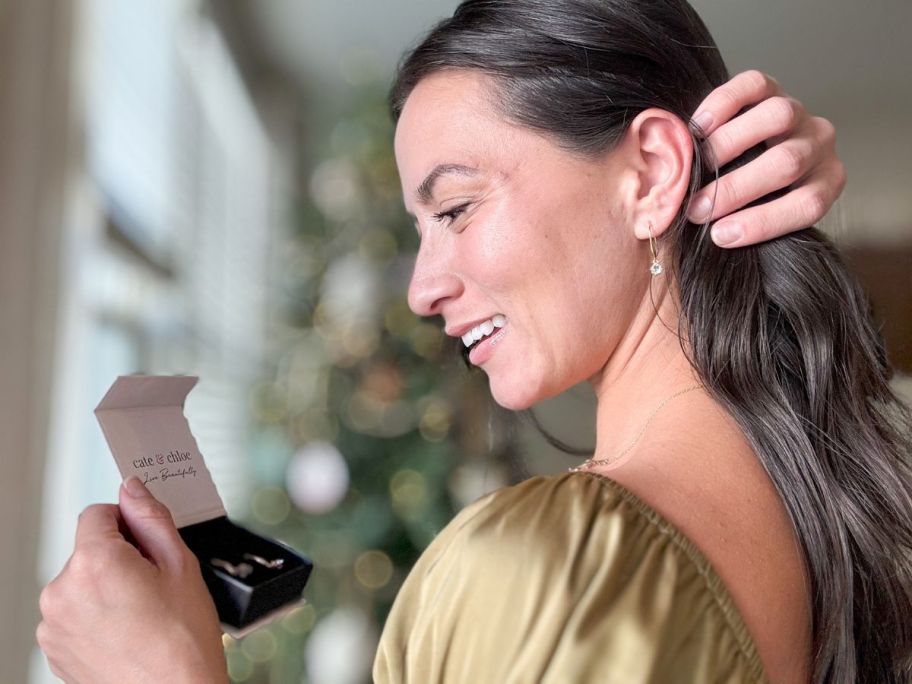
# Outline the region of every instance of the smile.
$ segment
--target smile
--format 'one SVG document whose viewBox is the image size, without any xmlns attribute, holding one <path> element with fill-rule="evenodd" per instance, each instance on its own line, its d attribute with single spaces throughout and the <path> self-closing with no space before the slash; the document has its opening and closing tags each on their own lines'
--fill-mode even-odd
<svg viewBox="0 0 912 684">
<path fill-rule="evenodd" d="M 470 347 L 477 342 L 490 335 L 497 329 L 504 327 L 507 319 L 501 313 L 496 315 L 476 326 L 462 336 L 462 341 L 466 347 Z"/>
</svg>

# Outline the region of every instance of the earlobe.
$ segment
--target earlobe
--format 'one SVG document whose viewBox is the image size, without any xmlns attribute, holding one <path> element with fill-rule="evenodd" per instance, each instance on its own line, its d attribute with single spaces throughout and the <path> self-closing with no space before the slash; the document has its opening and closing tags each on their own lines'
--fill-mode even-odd
<svg viewBox="0 0 912 684">
<path fill-rule="evenodd" d="M 689 188 L 693 158 L 693 141 L 685 123 L 672 113 L 656 108 L 651 108 L 640 113 L 633 121 L 628 131 L 632 161 L 638 175 L 638 190 L 634 200 L 635 234 L 638 239 L 649 240 L 647 222 L 651 224 L 652 237 L 659 237 L 670 227 L 680 210 Z"/>
</svg>

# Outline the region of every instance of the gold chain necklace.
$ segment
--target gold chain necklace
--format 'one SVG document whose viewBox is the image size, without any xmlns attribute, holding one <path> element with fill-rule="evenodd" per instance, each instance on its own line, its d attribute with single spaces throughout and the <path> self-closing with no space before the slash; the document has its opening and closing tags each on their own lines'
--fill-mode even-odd
<svg viewBox="0 0 912 684">
<path fill-rule="evenodd" d="M 594 465 L 606 464 L 617 461 L 634 448 L 645 432 L 648 426 L 657 413 L 672 400 L 686 393 L 703 387 L 703 385 L 694 385 L 681 390 L 664 399 L 658 406 L 649 416 L 636 436 L 625 449 L 612 458 L 605 458 L 599 459 L 591 458 L 576 466 L 567 469 L 570 472 L 577 472 L 585 470 Z"/>
</svg>

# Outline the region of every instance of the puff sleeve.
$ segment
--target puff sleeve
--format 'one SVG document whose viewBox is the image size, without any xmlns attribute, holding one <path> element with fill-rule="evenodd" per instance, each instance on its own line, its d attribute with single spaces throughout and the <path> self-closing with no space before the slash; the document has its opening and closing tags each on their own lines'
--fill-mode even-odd
<svg viewBox="0 0 912 684">
<path fill-rule="evenodd" d="M 612 480 L 589 473 L 569 473 L 537 477 L 488 494 L 462 510 L 433 540 L 403 583 L 384 628 L 372 671 L 376 684 L 483 683 L 601 683 L 749 684 L 767 682 L 753 642 L 723 583 L 694 544 L 644 502 Z"/>
</svg>

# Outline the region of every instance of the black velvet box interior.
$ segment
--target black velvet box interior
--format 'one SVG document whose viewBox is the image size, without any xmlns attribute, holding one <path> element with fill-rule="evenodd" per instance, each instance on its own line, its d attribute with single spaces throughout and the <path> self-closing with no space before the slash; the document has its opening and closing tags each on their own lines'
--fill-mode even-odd
<svg viewBox="0 0 912 684">
<path fill-rule="evenodd" d="M 199 560 L 204 580 L 213 598 L 221 621 L 236 628 L 243 628 L 277 608 L 300 599 L 313 567 L 311 560 L 279 542 L 262 537 L 232 522 L 226 516 L 213 519 L 180 528 L 181 537 Z M 220 559 L 236 566 L 245 562 L 253 569 L 246 577 L 234 576 L 228 571 L 212 563 L 213 559 Z M 269 568 L 244 557 L 244 553 L 270 560 L 282 560 L 282 568 Z"/>
</svg>

